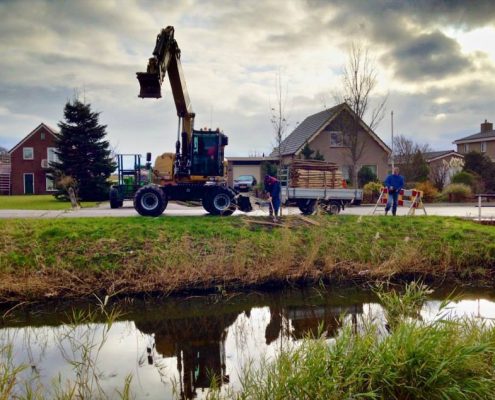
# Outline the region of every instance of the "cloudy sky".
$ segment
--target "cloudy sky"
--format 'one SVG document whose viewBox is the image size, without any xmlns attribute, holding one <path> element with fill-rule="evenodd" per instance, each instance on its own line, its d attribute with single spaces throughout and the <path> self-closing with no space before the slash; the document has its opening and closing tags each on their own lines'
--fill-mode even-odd
<svg viewBox="0 0 495 400">
<path fill-rule="evenodd" d="M 485 119 L 495 121 L 495 8 L 491 1 L 443 0 L 432 1 L 290 0 L 241 1 L 173 0 L 0 0 L 0 146 L 11 148 L 42 121 L 55 128 L 63 116 L 63 107 L 76 93 L 100 113 L 100 123 L 106 124 L 109 140 L 118 153 L 173 152 L 177 126 L 176 113 L 168 82 L 164 82 L 163 99 L 139 99 L 136 72 L 144 71 L 160 29 L 172 24 L 182 55 L 182 63 L 193 108 L 196 113 L 196 128 L 205 126 L 220 127 L 230 138 L 227 155 L 235 156 L 268 153 L 274 143 L 270 109 L 276 102 L 276 76 L 281 76 L 286 93 L 286 112 L 290 131 L 307 116 L 334 105 L 334 95 L 339 89 L 347 52 L 352 41 L 368 46 L 376 64 L 379 84 L 375 92 L 376 100 L 388 94 L 386 117 L 376 130 L 384 141 L 390 143 L 390 111 L 394 111 L 394 131 L 439 150 L 453 148 L 453 140 L 479 131 L 479 124 Z"/>
</svg>

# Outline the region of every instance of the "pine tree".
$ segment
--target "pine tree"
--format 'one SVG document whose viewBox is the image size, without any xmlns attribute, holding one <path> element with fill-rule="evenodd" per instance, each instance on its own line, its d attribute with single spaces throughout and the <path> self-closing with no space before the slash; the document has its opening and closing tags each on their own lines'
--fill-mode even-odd
<svg viewBox="0 0 495 400">
<path fill-rule="evenodd" d="M 91 201 L 107 200 L 110 184 L 108 179 L 116 167 L 115 163 L 112 159 L 109 141 L 105 141 L 106 131 L 106 125 L 99 125 L 99 113 L 91 111 L 91 104 L 85 104 L 76 99 L 72 102 L 67 102 L 64 109 L 64 121 L 59 122 L 60 133 L 55 141 L 56 151 L 59 161 L 51 163 L 51 173 L 59 187 L 68 181 L 73 182 L 76 193 L 80 200 Z M 61 196 L 59 191 L 55 196 Z"/>
</svg>

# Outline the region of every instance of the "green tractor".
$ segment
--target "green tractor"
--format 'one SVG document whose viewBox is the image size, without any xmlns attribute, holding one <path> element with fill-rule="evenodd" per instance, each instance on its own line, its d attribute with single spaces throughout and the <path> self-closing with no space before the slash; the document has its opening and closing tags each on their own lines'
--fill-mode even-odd
<svg viewBox="0 0 495 400">
<path fill-rule="evenodd" d="M 146 164 L 143 165 L 141 161 L 141 154 L 119 154 L 116 156 L 117 162 L 117 169 L 118 183 L 112 186 L 109 193 L 110 207 L 114 209 L 122 207 L 124 200 L 132 200 L 137 190 L 143 186 L 151 183 L 151 153 L 147 153 L 146 158 Z"/>
</svg>

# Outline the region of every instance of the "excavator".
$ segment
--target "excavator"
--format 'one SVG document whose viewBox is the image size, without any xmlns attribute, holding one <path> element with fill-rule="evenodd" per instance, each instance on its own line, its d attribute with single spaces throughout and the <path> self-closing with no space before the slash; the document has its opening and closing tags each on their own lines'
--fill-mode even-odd
<svg viewBox="0 0 495 400">
<path fill-rule="evenodd" d="M 153 166 L 151 183 L 138 189 L 134 197 L 134 207 L 141 216 L 160 216 L 167 206 L 169 200 L 200 201 L 207 212 L 214 215 L 231 215 L 236 208 L 246 212 L 251 211 L 252 207 L 249 198 L 238 193 L 226 183 L 227 168 L 224 159 L 224 149 L 228 144 L 228 137 L 219 130 L 204 129 L 194 130 L 194 120 L 195 116 L 187 90 L 181 63 L 181 51 L 174 37 L 174 27 L 169 26 L 158 33 L 152 59 L 149 59 L 146 72 L 137 72 L 140 89 L 139 98 L 162 98 L 161 88 L 167 72 L 178 117 L 177 138 L 175 146 L 175 153 L 164 153 L 157 157 Z"/>
</svg>

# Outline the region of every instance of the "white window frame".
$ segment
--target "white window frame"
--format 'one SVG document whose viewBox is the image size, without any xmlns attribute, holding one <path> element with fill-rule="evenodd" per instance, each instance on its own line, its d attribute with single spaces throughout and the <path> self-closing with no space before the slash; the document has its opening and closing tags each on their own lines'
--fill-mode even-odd
<svg viewBox="0 0 495 400">
<path fill-rule="evenodd" d="M 23 147 L 23 160 L 33 160 L 34 158 L 34 148 L 32 147 Z M 31 157 L 26 157 L 26 150 L 30 150 L 31 152 Z"/>
<path fill-rule="evenodd" d="M 33 192 L 32 194 L 34 194 L 36 193 L 35 188 L 35 178 L 34 180 L 35 174 L 31 172 L 32 173 L 23 173 L 23 180 L 24 194 L 28 194 L 26 192 L 26 184 L 25 186 L 26 181 L 25 179 L 26 175 L 32 175 L 33 179 L 32 178 Z"/>
<path fill-rule="evenodd" d="M 469 145 L 470 144 L 466 143 L 464 145 L 464 153 L 468 153 L 469 151 Z"/>
<path fill-rule="evenodd" d="M 487 143 L 485 142 L 481 142 L 480 145 L 480 151 L 481 153 L 485 153 L 487 150 Z"/>
<path fill-rule="evenodd" d="M 54 181 L 48 177 L 49 176 L 45 174 L 45 185 L 46 191 L 51 191 L 49 192 L 56 191 L 58 190 L 55 187 Z M 52 184 L 50 185 L 49 186 L 49 181 Z"/>
<path fill-rule="evenodd" d="M 54 147 L 47 147 L 47 160 L 49 167 L 51 162 L 57 162 L 60 160 L 55 152 L 56 148 Z M 52 154 L 52 157 L 50 157 L 50 154 Z"/>
</svg>

